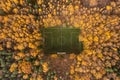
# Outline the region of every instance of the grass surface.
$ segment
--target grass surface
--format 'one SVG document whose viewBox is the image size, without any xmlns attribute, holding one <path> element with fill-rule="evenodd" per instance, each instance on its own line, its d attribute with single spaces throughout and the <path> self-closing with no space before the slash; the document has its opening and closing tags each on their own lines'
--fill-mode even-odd
<svg viewBox="0 0 120 80">
<path fill-rule="evenodd" d="M 78 37 L 80 33 L 80 29 L 72 28 L 64 28 L 56 27 L 58 28 L 51 27 L 53 28 L 45 28 L 43 31 L 43 36 L 45 40 L 44 45 L 44 49 L 46 53 L 52 53 L 61 52 L 65 52 L 72 53 L 70 52 L 78 53 L 82 51 L 82 43 L 80 42 L 79 41 Z"/>
</svg>

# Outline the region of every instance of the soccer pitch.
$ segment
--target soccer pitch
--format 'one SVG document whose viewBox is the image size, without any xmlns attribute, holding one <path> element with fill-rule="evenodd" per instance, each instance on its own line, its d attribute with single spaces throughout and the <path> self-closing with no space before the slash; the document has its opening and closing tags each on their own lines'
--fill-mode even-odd
<svg viewBox="0 0 120 80">
<path fill-rule="evenodd" d="M 59 52 L 74 53 L 79 53 L 83 50 L 83 46 L 81 41 L 80 43 L 78 37 L 80 33 L 80 29 L 73 28 L 61 27 L 51 27 L 49 28 L 44 28 L 42 34 L 43 34 L 44 42 L 44 52 L 47 53 L 55 53 Z"/>
</svg>

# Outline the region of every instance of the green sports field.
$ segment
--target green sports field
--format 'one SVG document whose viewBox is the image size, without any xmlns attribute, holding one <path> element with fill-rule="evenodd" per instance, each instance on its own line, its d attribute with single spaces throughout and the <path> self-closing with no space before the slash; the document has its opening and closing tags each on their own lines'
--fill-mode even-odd
<svg viewBox="0 0 120 80">
<path fill-rule="evenodd" d="M 73 28 L 61 27 L 50 27 L 52 28 L 47 28 L 43 29 L 44 46 L 44 50 L 46 53 L 50 53 L 63 52 L 72 53 L 70 52 L 78 53 L 82 51 L 82 43 L 80 42 L 79 41 L 78 37 L 80 33 L 80 29 Z"/>
</svg>

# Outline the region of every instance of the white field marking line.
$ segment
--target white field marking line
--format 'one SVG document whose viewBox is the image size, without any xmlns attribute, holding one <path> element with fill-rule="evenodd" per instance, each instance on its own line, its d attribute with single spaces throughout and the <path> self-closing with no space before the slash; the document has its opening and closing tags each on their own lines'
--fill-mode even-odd
<svg viewBox="0 0 120 80">
<path fill-rule="evenodd" d="M 61 30 L 61 37 L 60 35 L 61 41 L 61 50 L 62 48 L 62 27 Z"/>
<path fill-rule="evenodd" d="M 53 33 L 51 32 L 45 32 L 47 31 L 43 32 L 43 33 L 45 37 L 45 33 L 47 33 L 51 35 Z M 51 39 L 51 48 L 53 44 L 53 39 Z M 46 41 L 45 40 L 44 38 L 44 45 Z"/>
<path fill-rule="evenodd" d="M 48 28 L 48 29 L 74 29 L 74 30 L 79 30 L 75 28 L 58 28 L 56 27 L 56 28 Z M 79 29 L 80 30 L 80 29 Z"/>
<path fill-rule="evenodd" d="M 72 35 L 76 33 L 78 32 L 73 32 L 75 31 L 71 32 L 71 36 Z M 71 45 L 73 41 L 71 40 Z M 76 38 L 79 39 L 79 37 Z M 73 37 L 70 38 L 72 39 Z M 73 46 L 72 44 L 71 46 Z M 79 41 L 79 40 L 78 39 L 78 41 Z"/>
</svg>

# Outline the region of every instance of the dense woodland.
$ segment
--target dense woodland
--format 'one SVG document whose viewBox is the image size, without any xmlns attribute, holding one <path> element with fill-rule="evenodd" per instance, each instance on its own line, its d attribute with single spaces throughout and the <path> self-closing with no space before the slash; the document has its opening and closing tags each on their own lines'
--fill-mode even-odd
<svg viewBox="0 0 120 80">
<path fill-rule="evenodd" d="M 0 0 L 0 80 L 120 80 L 120 0 Z M 83 42 L 84 49 L 81 53 L 77 54 L 73 53 L 69 54 L 65 54 L 63 55 L 54 53 L 52 54 L 44 54 L 43 47 L 39 48 L 43 43 L 42 33 L 40 32 L 41 28 L 55 27 L 53 26 L 61 26 L 78 28 L 82 31 L 78 39 Z"/>
</svg>

